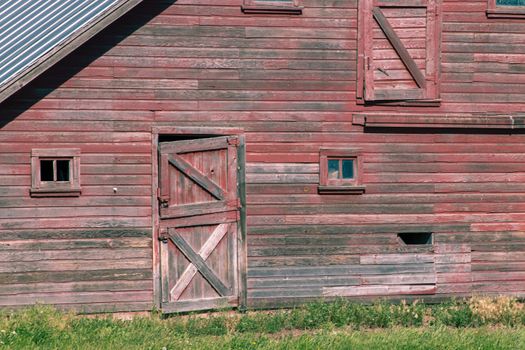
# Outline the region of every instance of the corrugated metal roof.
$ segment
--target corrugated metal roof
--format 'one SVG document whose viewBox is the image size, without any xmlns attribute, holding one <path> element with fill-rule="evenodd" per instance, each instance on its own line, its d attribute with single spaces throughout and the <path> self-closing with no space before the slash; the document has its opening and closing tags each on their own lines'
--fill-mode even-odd
<svg viewBox="0 0 525 350">
<path fill-rule="evenodd" d="M 0 2 L 0 92 L 6 84 L 12 84 L 15 79 L 27 69 L 43 60 L 48 53 L 95 23 L 108 12 L 128 2 L 137 3 L 141 1 L 108 0 L 5 0 Z"/>
</svg>

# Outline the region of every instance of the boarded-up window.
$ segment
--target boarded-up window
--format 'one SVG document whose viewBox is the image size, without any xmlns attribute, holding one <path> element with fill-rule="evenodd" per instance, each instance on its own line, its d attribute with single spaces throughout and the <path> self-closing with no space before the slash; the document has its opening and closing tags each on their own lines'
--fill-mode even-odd
<svg viewBox="0 0 525 350">
<path fill-rule="evenodd" d="M 487 15 L 490 18 L 525 18 L 525 0 L 488 0 Z"/>
<path fill-rule="evenodd" d="M 299 0 L 244 0 L 243 4 L 241 8 L 244 13 L 259 14 L 281 14 L 298 15 L 302 14 L 302 8 L 299 4 Z"/>
<path fill-rule="evenodd" d="M 358 98 L 362 101 L 408 101 L 437 100 L 439 96 L 438 86 L 440 53 L 439 54 L 440 33 L 439 8 L 434 0 L 364 0 L 359 2 L 359 75 Z"/>
</svg>

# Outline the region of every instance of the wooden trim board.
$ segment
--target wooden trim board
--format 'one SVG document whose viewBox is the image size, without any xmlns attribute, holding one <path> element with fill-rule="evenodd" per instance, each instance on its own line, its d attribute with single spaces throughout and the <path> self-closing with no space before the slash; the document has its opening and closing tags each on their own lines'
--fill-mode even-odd
<svg viewBox="0 0 525 350">
<path fill-rule="evenodd" d="M 419 115 L 401 114 L 397 115 L 389 114 L 353 114 L 353 124 L 363 126 L 369 128 L 384 127 L 417 128 L 472 128 L 495 129 L 524 129 L 525 115 L 489 115 L 485 114 L 477 115 L 470 114 L 460 115 L 440 115 L 436 114 L 430 115 Z"/>
</svg>

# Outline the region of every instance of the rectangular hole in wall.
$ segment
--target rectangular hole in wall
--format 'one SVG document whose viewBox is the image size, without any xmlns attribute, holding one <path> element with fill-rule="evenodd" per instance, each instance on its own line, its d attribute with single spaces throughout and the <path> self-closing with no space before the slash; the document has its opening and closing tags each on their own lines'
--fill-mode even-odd
<svg viewBox="0 0 525 350">
<path fill-rule="evenodd" d="M 57 181 L 69 181 L 70 179 L 70 161 L 68 160 L 57 160 Z"/>
<path fill-rule="evenodd" d="M 433 243 L 433 234 L 430 232 L 410 232 L 406 233 L 398 233 L 398 236 L 405 245 L 432 245 Z"/>
<path fill-rule="evenodd" d="M 54 181 L 54 164 L 53 160 L 40 160 L 40 181 Z"/>
</svg>

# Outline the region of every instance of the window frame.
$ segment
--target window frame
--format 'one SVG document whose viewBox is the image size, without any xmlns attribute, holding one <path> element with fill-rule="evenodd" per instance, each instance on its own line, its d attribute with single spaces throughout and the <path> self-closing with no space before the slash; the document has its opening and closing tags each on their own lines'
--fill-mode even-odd
<svg viewBox="0 0 525 350">
<path fill-rule="evenodd" d="M 299 0 L 289 0 L 285 2 L 279 3 L 275 1 L 269 0 L 243 0 L 243 5 L 241 5 L 241 9 L 243 13 L 248 14 L 272 14 L 295 15 L 301 15 L 303 10 L 303 6 L 299 6 Z"/>
<path fill-rule="evenodd" d="M 318 192 L 321 194 L 361 194 L 365 192 L 365 187 L 362 183 L 362 174 L 363 164 L 362 153 L 360 149 L 354 148 L 336 149 L 320 149 L 319 170 L 319 181 Z M 330 179 L 328 176 L 328 159 L 340 159 L 338 160 L 350 159 L 354 160 L 354 177 L 351 179 Z"/>
<path fill-rule="evenodd" d="M 31 154 L 31 186 L 30 193 L 31 197 L 77 197 L 81 195 L 80 176 L 80 149 L 32 149 Z M 70 160 L 69 175 L 69 181 L 41 181 L 41 160 Z"/>
<path fill-rule="evenodd" d="M 502 18 L 521 19 L 525 19 L 525 5 L 513 6 L 497 5 L 496 0 L 488 0 L 487 8 L 486 13 L 488 18 Z"/>
</svg>

